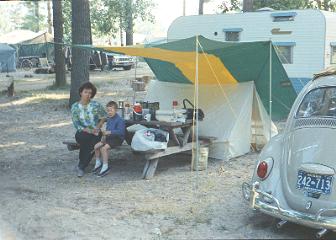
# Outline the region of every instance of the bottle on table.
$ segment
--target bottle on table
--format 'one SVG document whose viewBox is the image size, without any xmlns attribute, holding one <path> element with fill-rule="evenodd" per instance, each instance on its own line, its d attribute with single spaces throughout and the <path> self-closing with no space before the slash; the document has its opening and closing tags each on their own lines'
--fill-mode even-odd
<svg viewBox="0 0 336 240">
<path fill-rule="evenodd" d="M 125 103 L 124 108 L 124 119 L 126 120 L 130 120 L 131 116 L 129 115 L 131 115 L 130 108 L 130 104 L 129 103 Z"/>
<path fill-rule="evenodd" d="M 176 100 L 175 99 L 172 103 L 172 108 L 173 112 L 172 116 L 173 114 L 172 118 L 173 117 L 172 121 L 175 122 L 177 121 L 177 114 L 176 109 L 177 111 L 178 101 Z"/>
</svg>

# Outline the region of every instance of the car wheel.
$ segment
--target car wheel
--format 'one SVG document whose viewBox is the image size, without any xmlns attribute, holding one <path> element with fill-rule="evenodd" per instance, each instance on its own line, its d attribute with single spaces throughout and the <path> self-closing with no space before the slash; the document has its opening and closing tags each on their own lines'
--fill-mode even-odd
<svg viewBox="0 0 336 240">
<path fill-rule="evenodd" d="M 125 70 L 130 70 L 131 68 L 131 66 L 126 66 L 122 68 Z"/>
<path fill-rule="evenodd" d="M 22 61 L 21 65 L 24 70 L 27 71 L 31 70 L 31 69 L 33 66 L 32 62 L 30 60 L 26 59 Z"/>
</svg>

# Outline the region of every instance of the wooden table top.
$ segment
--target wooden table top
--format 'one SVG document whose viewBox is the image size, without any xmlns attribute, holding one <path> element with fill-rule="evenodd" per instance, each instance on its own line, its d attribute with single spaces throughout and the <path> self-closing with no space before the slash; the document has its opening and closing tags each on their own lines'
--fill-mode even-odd
<svg viewBox="0 0 336 240">
<path fill-rule="evenodd" d="M 185 123 L 179 122 L 173 122 L 155 121 L 149 121 L 143 120 L 139 121 L 129 120 L 125 120 L 126 125 L 140 124 L 149 127 L 161 127 L 174 128 L 187 127 L 192 125 L 192 120 L 186 120 L 186 122 Z"/>
</svg>

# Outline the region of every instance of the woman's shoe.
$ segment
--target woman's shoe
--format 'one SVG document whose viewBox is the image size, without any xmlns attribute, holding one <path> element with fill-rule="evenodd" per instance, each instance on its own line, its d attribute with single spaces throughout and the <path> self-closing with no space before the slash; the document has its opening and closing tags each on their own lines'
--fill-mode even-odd
<svg viewBox="0 0 336 240">
<path fill-rule="evenodd" d="M 78 167 L 77 168 L 77 177 L 83 177 L 84 175 L 84 170 Z"/>
</svg>

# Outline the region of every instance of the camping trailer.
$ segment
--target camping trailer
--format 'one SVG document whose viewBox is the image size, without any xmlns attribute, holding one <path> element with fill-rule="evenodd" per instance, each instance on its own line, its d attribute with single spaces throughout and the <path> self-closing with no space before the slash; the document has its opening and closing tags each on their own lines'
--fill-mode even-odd
<svg viewBox="0 0 336 240">
<path fill-rule="evenodd" d="M 296 92 L 299 92 L 306 83 L 313 77 L 313 73 L 319 72 L 331 65 L 336 65 L 336 13 L 311 9 L 307 10 L 273 11 L 262 11 L 242 13 L 186 16 L 180 17 L 173 21 L 168 30 L 167 37 L 168 42 L 183 39 L 197 35 L 202 35 L 207 38 L 218 41 L 229 42 L 272 41 L 277 50 L 279 56 Z"/>
</svg>

